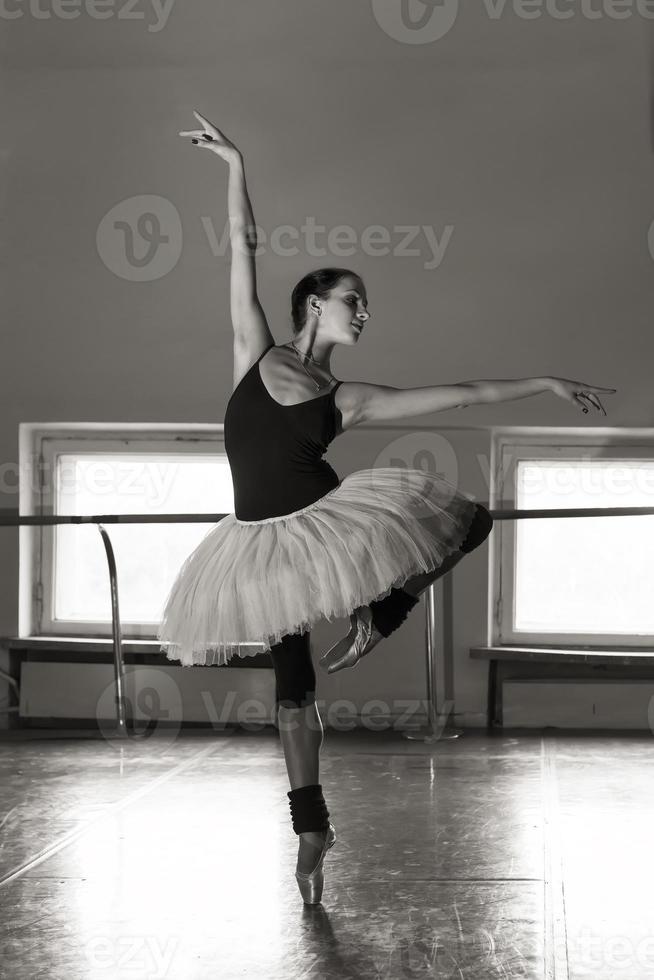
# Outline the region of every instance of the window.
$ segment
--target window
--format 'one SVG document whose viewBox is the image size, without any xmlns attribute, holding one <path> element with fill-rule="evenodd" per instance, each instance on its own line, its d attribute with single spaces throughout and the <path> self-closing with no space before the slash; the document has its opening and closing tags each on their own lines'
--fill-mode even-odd
<svg viewBox="0 0 654 980">
<path fill-rule="evenodd" d="M 576 647 L 580 646 L 637 648 L 651 645 L 654 632 L 654 571 L 651 564 L 654 551 L 654 515 L 533 518 L 496 521 L 492 546 L 493 644 L 526 644 Z M 492 472 L 498 474 L 491 499 L 491 509 L 552 509 L 654 506 L 654 431 L 607 433 L 604 429 L 579 433 L 572 430 L 537 431 L 496 430 L 493 434 Z"/>
<path fill-rule="evenodd" d="M 142 426 L 47 425 L 32 423 L 21 425 L 21 446 L 38 465 L 31 467 L 23 460 L 20 474 L 32 474 L 21 488 L 21 513 L 101 515 L 115 513 L 231 513 L 234 508 L 231 475 L 223 444 L 222 425 L 157 427 L 145 432 Z M 21 527 L 21 635 L 112 636 L 110 581 L 105 549 L 97 524 Z M 185 558 L 216 523 L 106 524 L 116 560 L 121 627 L 124 638 L 155 638 L 166 596 Z"/>
</svg>

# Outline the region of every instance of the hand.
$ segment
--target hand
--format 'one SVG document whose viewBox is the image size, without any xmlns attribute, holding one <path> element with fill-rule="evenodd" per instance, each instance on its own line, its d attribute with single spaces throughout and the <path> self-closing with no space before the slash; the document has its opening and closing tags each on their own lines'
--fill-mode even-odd
<svg viewBox="0 0 654 980">
<path fill-rule="evenodd" d="M 575 404 L 583 407 L 583 412 L 587 413 L 588 409 L 585 405 L 586 401 L 606 416 L 606 412 L 595 392 L 615 393 L 617 389 L 586 384 L 582 382 L 558 377 L 548 377 L 549 386 L 553 393 Z"/>
<path fill-rule="evenodd" d="M 187 131 L 180 131 L 179 136 L 192 139 L 192 142 L 200 147 L 208 148 L 228 162 L 240 156 L 240 153 L 234 144 L 216 127 L 196 111 L 192 111 L 203 127 L 203 130 Z"/>
</svg>

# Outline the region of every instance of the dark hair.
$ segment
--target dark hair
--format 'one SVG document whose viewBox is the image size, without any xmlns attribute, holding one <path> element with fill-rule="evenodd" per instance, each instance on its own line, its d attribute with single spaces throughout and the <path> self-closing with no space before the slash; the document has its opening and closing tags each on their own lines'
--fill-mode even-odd
<svg viewBox="0 0 654 980">
<path fill-rule="evenodd" d="M 328 298 L 330 292 L 339 282 L 343 278 L 347 276 L 353 276 L 362 281 L 361 277 L 356 273 L 348 269 L 330 267 L 316 270 L 306 275 L 297 283 L 292 292 L 291 299 L 291 314 L 294 333 L 299 333 L 305 325 L 306 319 L 306 299 L 313 294 L 322 299 Z"/>
</svg>

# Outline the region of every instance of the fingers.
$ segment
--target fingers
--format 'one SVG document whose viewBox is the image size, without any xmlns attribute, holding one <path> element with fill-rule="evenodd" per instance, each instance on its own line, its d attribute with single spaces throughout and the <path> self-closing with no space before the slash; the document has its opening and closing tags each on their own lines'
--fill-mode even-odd
<svg viewBox="0 0 654 980">
<path fill-rule="evenodd" d="M 179 135 L 188 139 L 190 138 L 192 143 L 202 146 L 214 147 L 218 145 L 217 141 L 209 134 L 204 133 L 200 131 L 189 131 L 187 132 L 180 132 Z"/>
<path fill-rule="evenodd" d="M 617 388 L 605 387 L 594 385 L 587 384 L 582 381 L 577 380 L 573 382 L 580 387 L 588 391 L 606 392 L 613 393 L 617 392 Z"/>
<path fill-rule="evenodd" d="M 584 413 L 589 413 L 584 400 L 585 399 L 595 408 L 601 412 L 606 416 L 607 414 L 597 397 L 590 392 L 585 394 L 577 394 L 573 395 L 574 401 L 582 406 Z"/>
<path fill-rule="evenodd" d="M 193 113 L 200 122 L 206 127 L 210 129 L 215 127 L 204 117 L 199 113 L 193 109 Z"/>
<path fill-rule="evenodd" d="M 583 385 L 586 391 L 582 393 L 573 392 L 573 401 L 581 405 L 585 414 L 589 410 L 585 407 L 586 402 L 606 417 L 607 413 L 599 399 L 593 392 L 601 392 L 614 393 L 618 390 L 615 388 L 592 385 Z"/>
<path fill-rule="evenodd" d="M 202 131 L 180 131 L 179 135 L 186 138 L 192 138 L 198 140 L 202 140 L 206 142 L 212 142 L 217 143 L 215 137 Z"/>
<path fill-rule="evenodd" d="M 196 117 L 210 133 L 214 135 L 214 139 L 224 140 L 226 138 L 222 132 L 212 123 L 196 111 L 194 109 L 193 111 Z"/>
<path fill-rule="evenodd" d="M 602 405 L 598 397 L 592 393 L 590 391 L 586 396 L 586 397 L 590 403 L 605 415 L 607 414 Z"/>
</svg>

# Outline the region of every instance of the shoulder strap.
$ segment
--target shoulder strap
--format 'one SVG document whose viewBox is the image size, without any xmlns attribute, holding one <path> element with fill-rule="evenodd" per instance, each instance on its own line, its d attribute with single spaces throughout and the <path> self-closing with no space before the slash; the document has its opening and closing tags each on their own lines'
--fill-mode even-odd
<svg viewBox="0 0 654 980">
<path fill-rule="evenodd" d="M 342 412 L 336 404 L 334 395 L 337 389 L 343 382 L 338 381 L 331 390 L 330 395 L 331 397 L 327 400 L 331 406 L 331 414 L 334 421 L 335 430 L 334 428 L 335 435 L 339 434 L 343 431 L 342 422 Z"/>
</svg>

